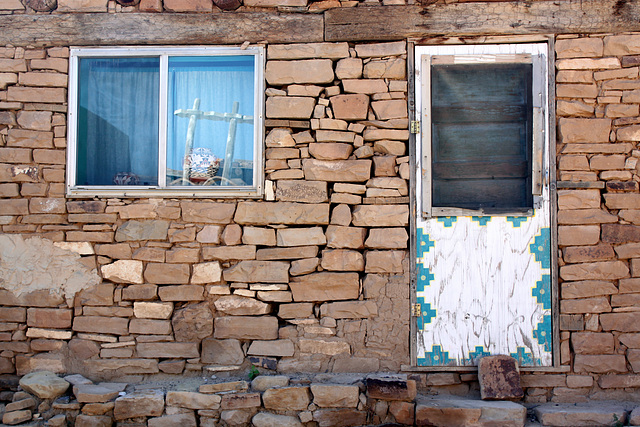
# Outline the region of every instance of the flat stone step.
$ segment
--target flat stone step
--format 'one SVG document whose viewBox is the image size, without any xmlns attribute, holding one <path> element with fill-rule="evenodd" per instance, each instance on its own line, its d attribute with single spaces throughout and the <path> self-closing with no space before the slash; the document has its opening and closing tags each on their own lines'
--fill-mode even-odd
<svg viewBox="0 0 640 427">
<path fill-rule="evenodd" d="M 629 425 L 625 423 L 630 411 L 620 404 L 608 402 L 595 402 L 591 402 L 582 404 L 564 404 L 550 403 L 542 404 L 534 408 L 534 412 L 539 422 L 546 426 L 552 427 L 571 426 L 598 426 Z"/>
<path fill-rule="evenodd" d="M 526 419 L 527 410 L 523 405 L 509 401 L 486 401 L 469 399 L 453 396 L 419 396 L 416 400 L 415 425 L 458 427 L 493 427 L 497 426 L 506 427 L 524 427 Z"/>
</svg>

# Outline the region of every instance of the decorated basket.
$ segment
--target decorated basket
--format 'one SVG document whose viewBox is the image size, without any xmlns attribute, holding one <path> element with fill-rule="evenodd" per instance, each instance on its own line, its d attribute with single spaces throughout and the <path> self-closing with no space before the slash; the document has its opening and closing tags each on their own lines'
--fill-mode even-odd
<svg viewBox="0 0 640 427">
<path fill-rule="evenodd" d="M 216 175 L 220 166 L 221 159 L 215 156 L 209 148 L 194 148 L 185 158 L 185 167 L 188 173 L 189 179 L 209 179 Z"/>
<path fill-rule="evenodd" d="M 139 176 L 131 172 L 119 172 L 114 175 L 113 180 L 114 185 L 123 185 L 128 186 L 135 185 L 139 185 L 140 181 Z"/>
</svg>

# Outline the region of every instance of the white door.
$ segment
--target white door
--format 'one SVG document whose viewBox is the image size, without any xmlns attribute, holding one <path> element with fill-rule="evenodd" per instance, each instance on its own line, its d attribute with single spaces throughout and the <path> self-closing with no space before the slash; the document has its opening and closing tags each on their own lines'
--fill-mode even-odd
<svg viewBox="0 0 640 427">
<path fill-rule="evenodd" d="M 490 354 L 508 354 L 517 358 L 521 366 L 552 366 L 551 253 L 547 94 L 547 43 L 527 44 L 438 46 L 416 46 L 416 116 L 421 124 L 417 140 L 417 250 L 416 323 L 417 343 L 414 363 L 418 366 L 475 365 L 478 357 Z"/>
</svg>

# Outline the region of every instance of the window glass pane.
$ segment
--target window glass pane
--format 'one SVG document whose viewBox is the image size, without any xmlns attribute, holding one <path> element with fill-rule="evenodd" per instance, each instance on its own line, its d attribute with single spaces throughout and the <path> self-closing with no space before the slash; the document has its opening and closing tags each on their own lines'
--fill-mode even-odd
<svg viewBox="0 0 640 427">
<path fill-rule="evenodd" d="M 532 65 L 528 64 L 491 63 L 487 64 L 459 64 L 433 65 L 431 70 L 432 116 L 432 202 L 434 207 L 455 207 L 471 209 L 489 209 L 527 208 L 532 206 L 531 183 L 532 104 L 531 99 Z"/>
<path fill-rule="evenodd" d="M 169 71 L 167 149 L 167 185 L 253 186 L 254 138 L 254 55 L 222 56 L 169 57 Z"/>
<path fill-rule="evenodd" d="M 158 167 L 158 130 L 159 58 L 79 58 L 77 149 L 77 168 L 76 185 L 157 185 Z"/>
</svg>

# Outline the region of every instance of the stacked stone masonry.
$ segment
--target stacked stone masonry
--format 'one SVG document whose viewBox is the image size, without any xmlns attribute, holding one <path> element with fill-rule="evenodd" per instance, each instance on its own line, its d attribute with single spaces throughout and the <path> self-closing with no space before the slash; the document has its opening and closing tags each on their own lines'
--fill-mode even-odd
<svg viewBox="0 0 640 427">
<path fill-rule="evenodd" d="M 0 261 L 0 374 L 21 375 L 45 368 L 60 373 L 82 373 L 96 380 L 128 375 L 245 373 L 252 364 L 267 372 L 396 372 L 410 363 L 409 184 L 407 42 L 351 43 L 267 44 L 266 81 L 265 195 L 264 199 L 109 198 L 77 199 L 65 198 L 68 47 L 0 47 Z M 572 402 L 595 398 L 637 398 L 640 385 L 640 147 L 640 33 L 581 36 L 556 36 L 556 87 L 560 360 L 567 372 L 526 373 L 522 378 L 526 402 Z M 217 8 L 207 1 L 145 0 L 129 8 L 106 1 L 81 2 L 60 0 L 53 13 L 125 11 L 210 12 Z M 478 388 L 474 374 L 431 373 L 413 375 L 419 386 L 444 393 L 466 394 Z M 359 1 L 274 2 L 245 0 L 243 8 L 356 6 Z M 33 13 L 32 9 L 15 0 L 0 0 L 0 13 Z"/>
<path fill-rule="evenodd" d="M 283 372 L 316 371 L 351 372 L 398 371 L 409 359 L 408 181 L 409 177 L 406 42 L 350 46 L 346 43 L 268 45 L 266 69 L 266 200 L 155 199 L 70 199 L 64 194 L 67 48 L 3 48 L 2 68 L 0 174 L 1 270 L 4 281 L 0 294 L 0 372 L 22 375 L 45 367 L 56 372 L 80 372 L 104 378 L 126 374 L 244 372 L 250 364 Z"/>
</svg>

